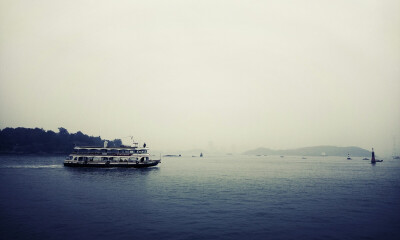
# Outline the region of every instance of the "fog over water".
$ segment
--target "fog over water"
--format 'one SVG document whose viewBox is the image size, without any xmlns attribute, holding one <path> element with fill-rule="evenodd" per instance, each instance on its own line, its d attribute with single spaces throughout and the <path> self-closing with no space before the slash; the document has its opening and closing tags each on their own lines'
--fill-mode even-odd
<svg viewBox="0 0 400 240">
<path fill-rule="evenodd" d="M 38 127 L 54 131 L 63 126 L 71 132 L 81 131 L 87 134 L 112 139 L 133 135 L 140 142 L 146 141 L 150 148 L 165 151 L 199 149 L 228 152 L 241 152 L 258 147 L 278 149 L 320 145 L 357 146 L 369 149 L 373 146 L 381 154 L 391 155 L 394 135 L 400 143 L 400 1 L 394 1 L 238 1 L 103 1 L 38 1 L 0 0 L 0 127 Z"/>
</svg>

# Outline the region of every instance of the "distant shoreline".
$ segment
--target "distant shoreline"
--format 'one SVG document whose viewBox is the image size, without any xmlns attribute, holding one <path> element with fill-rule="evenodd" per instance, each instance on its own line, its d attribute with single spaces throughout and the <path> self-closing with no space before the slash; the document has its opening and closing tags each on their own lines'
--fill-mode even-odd
<svg viewBox="0 0 400 240">
<path fill-rule="evenodd" d="M 365 149 L 358 147 L 352 146 L 348 147 L 326 146 L 314 146 L 310 147 L 306 147 L 294 149 L 275 150 L 267 148 L 263 148 L 263 147 L 247 151 L 242 154 L 247 155 L 271 155 L 294 156 L 322 156 L 320 157 L 329 156 L 336 156 L 343 157 L 348 155 L 349 153 L 351 157 L 366 157 L 371 156 L 371 152 Z"/>
<path fill-rule="evenodd" d="M 105 141 L 107 141 L 109 147 L 122 146 L 122 139 L 106 140 L 100 137 L 89 136 L 79 131 L 75 133 L 69 133 L 67 129 L 60 127 L 58 133 L 50 130 L 46 130 L 38 128 L 27 128 L 20 127 L 16 128 L 8 128 L 0 129 L 0 155 L 36 155 L 40 156 L 59 155 L 67 155 L 72 152 L 75 146 L 103 146 Z"/>
</svg>

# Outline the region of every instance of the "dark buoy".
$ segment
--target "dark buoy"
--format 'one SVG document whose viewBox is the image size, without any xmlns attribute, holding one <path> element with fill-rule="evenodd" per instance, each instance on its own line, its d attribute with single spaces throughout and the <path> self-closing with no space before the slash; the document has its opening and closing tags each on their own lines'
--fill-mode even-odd
<svg viewBox="0 0 400 240">
<path fill-rule="evenodd" d="M 375 164 L 376 162 L 375 157 L 374 150 L 372 147 L 372 155 L 371 160 L 371 164 Z"/>
</svg>

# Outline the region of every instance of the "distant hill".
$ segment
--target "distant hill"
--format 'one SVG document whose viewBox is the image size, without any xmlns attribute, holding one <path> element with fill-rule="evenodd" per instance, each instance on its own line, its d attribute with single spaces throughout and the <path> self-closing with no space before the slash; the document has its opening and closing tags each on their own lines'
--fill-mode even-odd
<svg viewBox="0 0 400 240">
<path fill-rule="evenodd" d="M 31 129 L 33 128 L 24 128 L 21 127 L 17 128 L 6 128 L 2 130 L 0 128 L 0 154 L 66 154 L 70 153 L 75 145 L 96 146 L 103 146 L 104 140 L 99 137 L 88 136 L 80 131 L 71 134 L 64 128 L 60 127 L 58 133 L 50 130 L 46 131 L 39 128 Z M 108 146 L 119 146 L 123 143 L 119 138 L 112 141 L 108 141 Z"/>
<path fill-rule="evenodd" d="M 259 148 L 252 150 L 247 151 L 242 154 L 249 155 L 285 155 L 290 156 L 288 155 L 303 156 L 321 156 L 322 153 L 324 153 L 328 156 L 347 156 L 348 152 L 352 157 L 368 157 L 372 154 L 370 151 L 363 149 L 359 147 L 347 147 L 325 146 L 315 146 L 311 147 L 307 147 L 295 149 L 278 150 L 274 150 L 267 148 Z"/>
</svg>

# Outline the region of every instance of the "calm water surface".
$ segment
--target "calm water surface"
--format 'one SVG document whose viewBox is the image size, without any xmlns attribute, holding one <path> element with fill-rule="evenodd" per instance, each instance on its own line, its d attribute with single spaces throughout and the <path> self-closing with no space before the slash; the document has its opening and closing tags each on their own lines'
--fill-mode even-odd
<svg viewBox="0 0 400 240">
<path fill-rule="evenodd" d="M 0 156 L 0 239 L 400 239 L 400 160 L 388 159 L 373 166 L 357 157 L 350 161 L 337 157 L 310 157 L 304 160 L 299 157 L 249 156 L 209 156 L 202 158 L 183 157 L 179 158 L 165 158 L 158 167 L 143 169 L 82 169 L 66 168 L 62 166 L 63 157 L 30 157 Z"/>
</svg>

